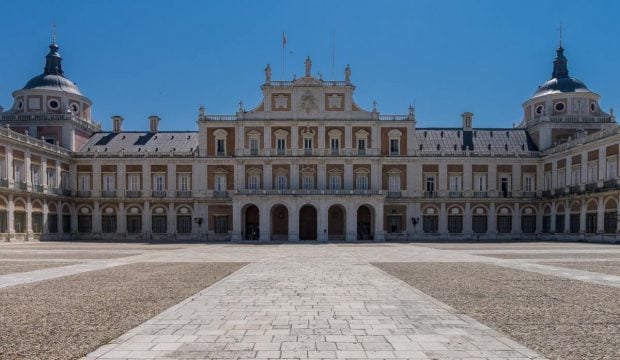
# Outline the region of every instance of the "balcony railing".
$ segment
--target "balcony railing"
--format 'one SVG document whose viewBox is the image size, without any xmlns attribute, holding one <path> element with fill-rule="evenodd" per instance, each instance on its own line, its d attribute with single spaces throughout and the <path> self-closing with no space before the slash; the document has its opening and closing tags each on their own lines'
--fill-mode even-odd
<svg viewBox="0 0 620 360">
<path fill-rule="evenodd" d="M 241 189 L 236 191 L 236 194 L 243 195 L 295 195 L 299 196 L 314 195 L 354 195 L 361 196 L 382 195 L 382 190 L 333 190 L 325 189 L 327 190 L 311 189 L 279 189 L 281 190 L 273 189 L 266 190 L 264 189 Z"/>
<path fill-rule="evenodd" d="M 229 196 L 229 195 L 228 191 L 213 191 L 213 197 L 216 198 L 228 198 Z"/>
<path fill-rule="evenodd" d="M 559 188 L 555 189 L 555 196 L 558 197 L 564 196 L 566 193 L 566 191 L 564 187 Z"/>
<path fill-rule="evenodd" d="M 178 190 L 176 194 L 177 198 L 189 198 L 192 196 L 192 192 L 188 190 Z"/>
<path fill-rule="evenodd" d="M 542 197 L 545 198 L 549 198 L 553 195 L 552 194 L 551 190 L 546 190 L 542 191 Z M 524 194 L 525 196 L 525 193 Z"/>
<path fill-rule="evenodd" d="M 387 196 L 389 198 L 401 198 L 402 196 L 402 192 L 400 191 L 388 191 Z"/>
<path fill-rule="evenodd" d="M 142 196 L 142 192 L 139 190 L 128 190 L 125 192 L 125 196 L 128 198 L 138 198 Z"/>
<path fill-rule="evenodd" d="M 156 190 L 152 191 L 152 197 L 155 198 L 165 198 L 167 196 L 167 192 L 164 190 Z"/>
<path fill-rule="evenodd" d="M 616 179 L 611 179 L 613 180 L 608 180 L 604 181 L 603 186 L 603 188 L 607 190 L 611 189 L 615 189 L 619 187 L 618 180 Z"/>
<path fill-rule="evenodd" d="M 461 191 L 450 191 L 449 193 L 449 197 L 452 198 L 461 198 L 463 194 Z"/>
<path fill-rule="evenodd" d="M 102 190 L 101 193 L 101 197 L 108 198 L 112 198 L 116 197 L 116 191 L 114 190 Z"/>
<path fill-rule="evenodd" d="M 224 157 L 225 156 L 225 152 L 220 150 L 219 149 L 216 153 L 216 156 L 220 157 Z"/>
<path fill-rule="evenodd" d="M 424 193 L 424 197 L 427 198 L 436 198 L 438 195 L 436 191 L 425 191 Z"/>
<path fill-rule="evenodd" d="M 44 188 L 43 185 L 37 184 L 33 184 L 32 186 L 32 190 L 35 192 L 42 193 L 44 192 Z"/>
<path fill-rule="evenodd" d="M 360 156 L 365 156 L 366 154 L 366 149 L 358 149 L 357 151 L 357 155 Z"/>
<path fill-rule="evenodd" d="M 91 191 L 89 190 L 77 190 L 76 192 L 76 196 L 79 197 L 85 198 L 87 197 L 91 197 Z"/>
<path fill-rule="evenodd" d="M 585 190 L 588 192 L 593 192 L 598 190 L 597 183 L 589 183 L 585 185 Z"/>
<path fill-rule="evenodd" d="M 335 156 L 336 156 L 340 155 L 340 151 L 339 148 L 331 148 L 330 155 Z"/>
<path fill-rule="evenodd" d="M 532 191 L 525 191 L 522 193 L 522 197 L 525 198 L 530 198 L 528 199 L 536 198 L 536 192 Z"/>
<path fill-rule="evenodd" d="M 569 187 L 569 190 L 571 194 L 578 194 L 582 193 L 581 186 L 579 185 L 574 185 Z"/>
<path fill-rule="evenodd" d="M 250 156 L 258 156 L 259 154 L 259 150 L 255 148 L 251 148 L 253 149 L 250 149 Z"/>
<path fill-rule="evenodd" d="M 8 179 L 0 179 L 0 187 L 3 188 L 8 188 Z"/>
<path fill-rule="evenodd" d="M 64 196 L 71 196 L 72 194 L 72 190 L 70 189 L 62 188 L 64 189 L 61 189 L 63 197 Z"/>
<path fill-rule="evenodd" d="M 488 196 L 488 192 L 486 191 L 474 191 L 473 196 L 475 198 L 487 198 Z"/>
<path fill-rule="evenodd" d="M 55 188 L 49 188 L 49 190 L 48 191 L 53 194 L 61 196 L 62 194 L 63 196 L 63 190 L 59 188 L 53 187 Z"/>
<path fill-rule="evenodd" d="M 508 191 L 501 191 L 498 193 L 498 197 L 503 198 L 511 198 L 512 196 L 512 192 Z"/>
</svg>

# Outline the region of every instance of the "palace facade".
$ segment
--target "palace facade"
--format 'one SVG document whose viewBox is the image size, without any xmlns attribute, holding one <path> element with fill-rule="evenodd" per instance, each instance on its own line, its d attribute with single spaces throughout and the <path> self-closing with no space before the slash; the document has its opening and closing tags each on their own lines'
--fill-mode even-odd
<svg viewBox="0 0 620 360">
<path fill-rule="evenodd" d="M 91 117 L 92 103 L 64 73 L 57 43 L 52 42 L 43 73 L 13 93 L 14 103 L 6 112 L 0 108 L 0 239 L 8 241 L 46 239 L 90 239 L 268 241 L 358 241 L 413 240 L 542 239 L 616 241 L 620 238 L 618 160 L 620 133 L 612 110 L 605 112 L 599 107 L 599 95 L 589 90 L 584 83 L 570 76 L 563 47 L 558 48 L 551 79 L 542 84 L 523 105 L 523 121 L 517 126 L 502 128 L 475 128 L 473 113 L 463 112 L 461 128 L 419 127 L 413 107 L 405 115 L 383 115 L 374 105 L 368 111 L 354 101 L 350 67 L 345 68 L 343 81 L 327 81 L 313 75 L 311 59 L 306 59 L 304 76 L 287 81 L 272 81 L 270 65 L 266 67 L 260 105 L 246 111 L 242 104 L 234 115 L 212 115 L 199 108 L 197 131 L 159 131 L 160 117 L 150 116 L 146 131 L 122 131 L 123 117 L 112 117 L 112 131 L 104 131 Z"/>
</svg>

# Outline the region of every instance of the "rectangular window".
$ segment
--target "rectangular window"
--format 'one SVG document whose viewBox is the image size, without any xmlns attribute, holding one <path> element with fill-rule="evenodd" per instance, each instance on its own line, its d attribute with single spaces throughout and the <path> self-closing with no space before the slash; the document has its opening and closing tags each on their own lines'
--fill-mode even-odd
<svg viewBox="0 0 620 360">
<path fill-rule="evenodd" d="M 461 191 L 461 175 L 450 175 L 449 180 L 450 187 L 450 191 L 456 192 Z"/>
<path fill-rule="evenodd" d="M 255 155 L 254 156 L 258 155 L 259 149 L 259 139 L 255 137 L 253 137 L 249 139 L 250 149 L 251 155 Z"/>
<path fill-rule="evenodd" d="M 165 191 L 165 175 L 161 174 L 155 174 L 153 177 L 153 189 L 156 191 Z"/>
<path fill-rule="evenodd" d="M 182 234 L 187 234 L 191 233 L 192 229 L 192 223 L 191 221 L 192 219 L 190 215 L 177 215 L 177 233 Z"/>
<path fill-rule="evenodd" d="M 366 150 L 366 139 L 358 139 L 357 144 L 358 151 L 359 150 Z"/>
<path fill-rule="evenodd" d="M 90 189 L 90 175 L 88 174 L 80 174 L 79 177 L 79 190 L 84 191 L 89 191 Z"/>
<path fill-rule="evenodd" d="M 248 178 L 248 189 L 250 189 L 254 190 L 259 189 L 259 176 L 257 175 L 250 175 Z"/>
<path fill-rule="evenodd" d="M 277 175 L 275 181 L 276 179 L 276 189 L 279 190 L 283 190 L 287 189 L 287 179 L 285 175 Z"/>
<path fill-rule="evenodd" d="M 70 181 L 70 176 L 69 172 L 65 171 L 64 171 L 62 172 L 61 173 L 61 184 L 60 184 L 62 189 L 69 189 L 71 188 Z"/>
<path fill-rule="evenodd" d="M 435 177 L 433 176 L 427 176 L 426 179 L 426 191 L 429 193 L 434 193 L 435 191 Z"/>
<path fill-rule="evenodd" d="M 40 167 L 38 166 L 33 166 L 35 165 L 31 166 L 31 176 L 32 184 L 35 185 L 40 185 L 41 181 L 40 174 Z"/>
<path fill-rule="evenodd" d="M 461 215 L 449 215 L 448 218 L 448 232 L 451 233 L 462 233 L 463 229 L 463 216 Z"/>
<path fill-rule="evenodd" d="M 580 185 L 581 181 L 581 174 L 580 165 L 577 165 L 572 167 L 571 176 L 571 185 L 573 186 Z"/>
<path fill-rule="evenodd" d="M 523 177 L 524 192 L 532 192 L 534 191 L 533 182 L 533 178 L 531 175 L 527 175 Z"/>
<path fill-rule="evenodd" d="M 399 233 L 401 232 L 402 224 L 402 216 L 399 214 L 396 214 L 392 215 L 388 215 L 387 218 L 388 232 L 391 233 Z"/>
<path fill-rule="evenodd" d="M 215 191 L 225 191 L 226 189 L 226 176 L 224 175 L 216 175 L 215 178 Z"/>
<path fill-rule="evenodd" d="M 224 233 L 228 233 L 228 216 L 214 216 L 214 232 L 220 234 Z"/>
<path fill-rule="evenodd" d="M 606 179 L 609 180 L 613 180 L 617 179 L 617 160 L 614 158 L 610 158 L 607 160 L 607 164 Z"/>
<path fill-rule="evenodd" d="M 103 177 L 103 190 L 106 191 L 114 191 L 115 189 L 115 175 L 109 174 L 104 174 Z"/>
<path fill-rule="evenodd" d="M 91 233 L 92 231 L 92 216 L 90 215 L 78 215 L 78 232 L 81 233 Z"/>
<path fill-rule="evenodd" d="M 597 232 L 597 213 L 587 213 L 586 216 L 586 233 L 591 234 L 593 234 Z"/>
<path fill-rule="evenodd" d="M 522 215 L 521 218 L 521 229 L 523 233 L 530 234 L 535 233 L 536 229 L 536 215 Z"/>
<path fill-rule="evenodd" d="M 356 182 L 356 189 L 359 190 L 367 190 L 368 188 L 368 176 L 364 174 L 365 175 L 357 175 Z"/>
<path fill-rule="evenodd" d="M 312 149 L 312 138 L 304 138 L 304 149 Z"/>
<path fill-rule="evenodd" d="M 26 213 L 24 212 L 15 212 L 14 215 L 14 229 L 16 233 L 25 233 L 26 231 Z"/>
<path fill-rule="evenodd" d="M 615 211 L 607 211 L 604 215 L 604 232 L 607 234 L 615 234 L 617 231 L 617 212 Z"/>
<path fill-rule="evenodd" d="M 276 140 L 277 154 L 279 155 L 283 155 L 285 154 L 286 144 L 286 139 L 284 138 L 279 138 Z"/>
<path fill-rule="evenodd" d="M 137 234 L 142 232 L 142 216 L 140 215 L 128 215 L 126 216 L 127 226 L 127 232 L 130 234 Z"/>
<path fill-rule="evenodd" d="M 560 188 L 564 188 L 566 185 L 566 173 L 565 169 L 560 169 L 559 171 L 558 169 L 557 180 L 557 187 Z"/>
<path fill-rule="evenodd" d="M 551 172 L 548 172 L 544 173 L 544 189 L 546 190 L 550 190 L 552 187 L 552 176 Z"/>
<path fill-rule="evenodd" d="M 389 143 L 390 145 L 390 155 L 399 155 L 400 153 L 400 141 L 397 139 L 390 139 Z"/>
<path fill-rule="evenodd" d="M 388 187 L 389 185 L 388 191 L 391 192 L 401 192 L 400 175 L 390 175 L 388 179 Z"/>
<path fill-rule="evenodd" d="M 510 233 L 512 230 L 512 216 L 510 215 L 498 215 L 497 218 L 497 229 L 498 233 Z"/>
<path fill-rule="evenodd" d="M 114 215 L 102 215 L 102 232 L 105 233 L 115 233 L 117 230 L 117 217 L 114 213 Z"/>
<path fill-rule="evenodd" d="M 472 229 L 474 233 L 478 234 L 482 234 L 487 232 L 487 216 L 485 215 L 473 215 L 472 218 Z"/>
<path fill-rule="evenodd" d="M 597 162 L 590 162 L 588 165 L 588 183 L 592 183 L 597 182 L 598 178 L 598 167 Z"/>
<path fill-rule="evenodd" d="M 178 176 L 178 190 L 181 191 L 190 191 L 190 175 L 184 174 Z"/>
<path fill-rule="evenodd" d="M 302 180 L 302 188 L 305 190 L 309 190 L 314 189 L 314 176 L 312 175 L 303 175 Z"/>
<path fill-rule="evenodd" d="M 71 215 L 69 214 L 63 214 L 62 217 L 62 227 L 63 233 L 70 233 L 71 231 Z"/>
<path fill-rule="evenodd" d="M 438 231 L 438 223 L 439 219 L 437 215 L 424 215 L 422 220 L 423 224 L 423 232 L 426 233 L 437 233 Z"/>
<path fill-rule="evenodd" d="M 49 188 L 57 188 L 56 173 L 57 172 L 53 169 L 49 168 L 47 170 L 47 183 Z"/>
<path fill-rule="evenodd" d="M 474 181 L 475 191 L 482 192 L 486 191 L 486 175 L 484 174 L 475 174 L 474 177 Z"/>
<path fill-rule="evenodd" d="M 542 232 L 545 233 L 550 233 L 551 231 L 551 216 L 549 215 L 544 215 L 542 219 Z"/>
<path fill-rule="evenodd" d="M 217 139 L 216 144 L 216 155 L 219 156 L 224 156 L 225 154 L 225 139 Z"/>
<path fill-rule="evenodd" d="M 340 175 L 331 175 L 330 177 L 329 186 L 330 190 L 340 190 L 341 186 L 341 179 Z"/>
<path fill-rule="evenodd" d="M 339 138 L 331 138 L 330 143 L 331 147 L 330 145 L 332 155 L 338 155 L 339 151 Z"/>
<path fill-rule="evenodd" d="M 167 216 L 165 215 L 153 215 L 151 220 L 152 226 L 152 232 L 158 234 L 166 233 L 167 231 Z"/>
<path fill-rule="evenodd" d="M 139 191 L 140 189 L 140 175 L 138 174 L 129 174 L 128 177 L 128 190 L 133 191 Z"/>
</svg>

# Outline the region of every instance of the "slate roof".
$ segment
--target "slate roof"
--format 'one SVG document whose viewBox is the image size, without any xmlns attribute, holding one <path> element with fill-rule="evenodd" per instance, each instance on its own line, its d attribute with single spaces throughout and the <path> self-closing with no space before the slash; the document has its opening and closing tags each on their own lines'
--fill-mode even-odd
<svg viewBox="0 0 620 360">
<path fill-rule="evenodd" d="M 524 129 L 480 128 L 469 131 L 463 131 L 462 128 L 417 128 L 415 133 L 416 151 L 459 151 L 468 149 L 475 151 L 493 152 L 520 151 L 539 151 L 529 135 Z"/>
<path fill-rule="evenodd" d="M 198 132 L 194 131 L 167 131 L 155 132 L 133 131 L 125 132 L 98 132 L 93 134 L 79 152 L 83 153 L 94 152 L 161 152 L 165 153 L 174 152 L 193 152 L 197 150 L 198 144 Z"/>
</svg>

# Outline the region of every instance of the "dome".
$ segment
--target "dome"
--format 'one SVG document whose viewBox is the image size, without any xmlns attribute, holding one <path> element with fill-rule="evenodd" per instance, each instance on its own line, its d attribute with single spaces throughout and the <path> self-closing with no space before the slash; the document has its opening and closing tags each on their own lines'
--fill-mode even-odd
<svg viewBox="0 0 620 360">
<path fill-rule="evenodd" d="M 539 86 L 535 92 L 533 97 L 536 97 L 550 94 L 559 93 L 590 92 L 591 92 L 583 82 L 579 80 L 569 76 L 569 73 L 567 65 L 567 59 L 564 55 L 564 50 L 561 46 L 556 50 L 557 54 L 553 64 L 552 78 Z"/>
<path fill-rule="evenodd" d="M 46 62 L 44 70 L 44 73 L 29 80 L 23 89 L 39 89 L 60 91 L 77 95 L 83 96 L 74 82 L 66 78 L 62 69 L 62 58 L 58 52 L 59 48 L 55 41 L 54 37 L 51 45 L 49 45 L 50 51 L 46 56 Z"/>
<path fill-rule="evenodd" d="M 27 82 L 23 89 L 36 89 L 51 90 L 60 91 L 73 94 L 82 96 L 81 92 L 75 83 L 61 75 L 47 74 L 42 74 L 33 78 Z"/>
</svg>

